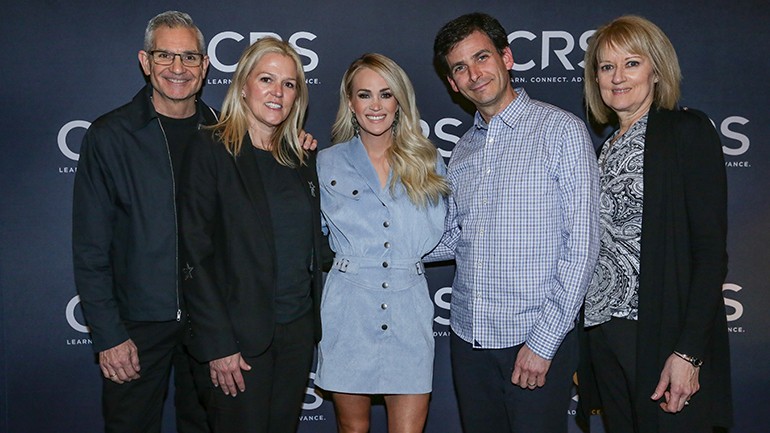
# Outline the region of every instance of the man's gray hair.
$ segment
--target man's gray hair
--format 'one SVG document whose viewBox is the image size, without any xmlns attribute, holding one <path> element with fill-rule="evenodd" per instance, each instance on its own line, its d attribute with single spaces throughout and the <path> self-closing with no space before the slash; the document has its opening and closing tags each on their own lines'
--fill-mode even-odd
<svg viewBox="0 0 770 433">
<path fill-rule="evenodd" d="M 204 37 L 202 33 L 194 23 L 192 19 L 187 13 L 176 11 L 166 11 L 155 16 L 149 21 L 145 31 L 144 42 L 144 50 L 148 52 L 154 48 L 155 36 L 155 30 L 163 26 L 171 28 L 187 28 L 194 29 L 197 35 L 199 52 L 205 55 L 206 49 Z"/>
</svg>

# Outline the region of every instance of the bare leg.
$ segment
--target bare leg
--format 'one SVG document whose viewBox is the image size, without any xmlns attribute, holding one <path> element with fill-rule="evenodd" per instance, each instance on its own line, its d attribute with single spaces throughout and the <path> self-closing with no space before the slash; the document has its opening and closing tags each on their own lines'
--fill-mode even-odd
<svg viewBox="0 0 770 433">
<path fill-rule="evenodd" d="M 367 395 L 336 393 L 332 393 L 332 397 L 334 404 L 337 421 L 338 433 L 367 433 L 369 430 L 370 418 L 371 398 Z"/>
<path fill-rule="evenodd" d="M 402 395 L 387 395 L 384 397 L 387 409 L 388 429 L 389 433 L 420 433 L 423 431 L 428 411 L 430 394 L 406 394 Z"/>
</svg>

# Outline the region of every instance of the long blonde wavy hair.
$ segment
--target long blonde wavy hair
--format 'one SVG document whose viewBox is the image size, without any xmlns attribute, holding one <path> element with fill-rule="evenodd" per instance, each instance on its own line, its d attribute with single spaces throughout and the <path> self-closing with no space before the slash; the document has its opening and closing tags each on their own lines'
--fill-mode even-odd
<svg viewBox="0 0 770 433">
<path fill-rule="evenodd" d="M 280 164 L 289 167 L 295 167 L 297 163 L 304 165 L 307 154 L 298 139 L 298 134 L 303 124 L 308 102 L 308 92 L 301 61 L 295 50 L 286 42 L 270 37 L 266 37 L 257 41 L 246 49 L 241 56 L 222 105 L 222 112 L 219 122 L 211 127 L 232 156 L 239 156 L 244 138 L 248 131 L 248 123 L 249 109 L 241 94 L 250 73 L 259 61 L 268 53 L 277 53 L 291 58 L 296 66 L 297 79 L 296 84 L 296 98 L 287 118 L 276 128 L 271 139 L 271 153 Z"/>
<path fill-rule="evenodd" d="M 339 91 L 339 107 L 332 131 L 332 140 L 334 144 L 348 141 L 354 137 L 355 132 L 352 121 L 353 115 L 348 104 L 353 95 L 353 79 L 360 70 L 367 68 L 377 73 L 385 80 L 398 103 L 400 113 L 398 122 L 393 132 L 393 141 L 387 152 L 388 163 L 393 171 L 390 186 L 391 194 L 399 180 L 403 185 L 411 202 L 419 206 L 425 206 L 429 203 L 436 204 L 440 198 L 449 194 L 449 188 L 444 178 L 436 172 L 436 147 L 421 134 L 420 117 L 416 104 L 414 89 L 406 73 L 391 59 L 379 53 L 367 53 L 352 63 L 343 76 Z"/>
</svg>

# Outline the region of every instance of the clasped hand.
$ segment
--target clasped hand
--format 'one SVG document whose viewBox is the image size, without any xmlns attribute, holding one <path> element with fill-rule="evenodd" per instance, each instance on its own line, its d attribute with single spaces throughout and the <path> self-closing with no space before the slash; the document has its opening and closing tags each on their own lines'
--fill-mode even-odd
<svg viewBox="0 0 770 433">
<path fill-rule="evenodd" d="M 541 357 L 535 353 L 525 344 L 524 344 L 518 353 L 511 379 L 512 383 L 524 389 L 533 389 L 544 386 L 546 381 L 546 375 L 550 366 L 551 361 Z"/>
<path fill-rule="evenodd" d="M 676 413 L 680 411 L 688 404 L 691 397 L 699 391 L 699 369 L 673 353 L 666 361 L 663 369 L 661 373 L 659 382 L 654 392 L 650 398 L 656 401 L 663 397 L 665 401 L 661 401 L 659 405 L 663 411 L 670 413 Z"/>
<path fill-rule="evenodd" d="M 211 381 L 215 387 L 220 387 L 225 395 L 230 395 L 235 397 L 239 391 L 244 392 L 246 388 L 241 370 L 250 371 L 252 367 L 246 363 L 239 352 L 225 357 L 210 361 L 209 364 Z"/>
</svg>

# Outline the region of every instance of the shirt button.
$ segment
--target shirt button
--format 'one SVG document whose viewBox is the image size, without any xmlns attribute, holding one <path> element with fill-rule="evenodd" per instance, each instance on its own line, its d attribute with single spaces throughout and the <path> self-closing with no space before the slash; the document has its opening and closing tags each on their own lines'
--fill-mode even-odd
<svg viewBox="0 0 770 433">
<path fill-rule="evenodd" d="M 390 225 L 389 221 L 384 221 L 383 224 L 383 226 L 387 228 L 387 227 L 391 226 Z"/>
<path fill-rule="evenodd" d="M 384 244 L 385 249 L 386 248 L 390 248 L 390 242 L 386 241 Z"/>
<path fill-rule="evenodd" d="M 337 180 L 333 180 L 329 183 L 333 186 L 335 186 L 337 182 L 335 181 Z"/>
<path fill-rule="evenodd" d="M 383 282 L 382 285 L 383 288 L 388 288 L 389 286 L 390 285 L 386 282 Z"/>
<path fill-rule="evenodd" d="M 486 205 L 488 202 L 488 201 L 486 198 L 482 200 L 482 204 Z"/>
<path fill-rule="evenodd" d="M 384 304 L 380 304 L 382 305 L 380 306 L 382 310 L 386 310 L 388 307 L 389 306 L 385 303 L 382 303 Z"/>
<path fill-rule="evenodd" d="M 388 325 L 387 324 L 383 324 L 381 327 L 381 328 L 383 331 L 388 329 Z"/>
<path fill-rule="evenodd" d="M 388 262 L 386 261 L 382 263 L 382 267 L 385 268 L 389 267 L 388 266 Z"/>
</svg>

